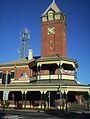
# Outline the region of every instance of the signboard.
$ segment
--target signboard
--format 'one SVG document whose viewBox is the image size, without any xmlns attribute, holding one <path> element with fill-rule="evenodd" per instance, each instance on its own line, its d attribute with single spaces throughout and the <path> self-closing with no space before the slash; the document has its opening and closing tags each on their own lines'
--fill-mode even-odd
<svg viewBox="0 0 90 119">
<path fill-rule="evenodd" d="M 3 100 L 8 100 L 8 91 L 3 91 Z"/>
</svg>

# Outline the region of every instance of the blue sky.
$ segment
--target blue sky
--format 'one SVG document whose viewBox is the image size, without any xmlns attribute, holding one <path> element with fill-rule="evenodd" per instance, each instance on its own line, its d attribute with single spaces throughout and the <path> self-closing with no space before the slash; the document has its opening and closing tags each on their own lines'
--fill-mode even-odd
<svg viewBox="0 0 90 119">
<path fill-rule="evenodd" d="M 5 62 L 7 62 L 13 60 L 18 59 L 18 53 L 17 51 L 20 47 L 20 33 L 23 28 L 26 27 L 29 29 L 31 38 L 30 39 L 30 48 L 34 49 L 33 50 L 34 56 L 40 55 L 41 37 L 41 22 L 40 17 L 41 15 L 47 8 L 52 2 L 52 0 L 0 0 L 0 46 L 0 63 Z M 67 47 L 67 57 L 72 58 L 77 60 L 79 65 L 78 72 L 78 80 L 83 84 L 90 84 L 90 75 L 89 77 L 90 71 L 90 0 L 56 0 L 56 3 L 62 12 L 66 15 L 67 21 L 66 28 L 67 26 L 67 33 L 66 37 Z"/>
</svg>

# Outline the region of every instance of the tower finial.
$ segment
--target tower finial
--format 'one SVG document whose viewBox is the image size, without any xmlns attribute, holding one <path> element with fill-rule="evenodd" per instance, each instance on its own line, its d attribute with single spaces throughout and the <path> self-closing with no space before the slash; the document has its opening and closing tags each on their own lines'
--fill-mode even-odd
<svg viewBox="0 0 90 119">
<path fill-rule="evenodd" d="M 55 0 L 53 0 L 53 3 L 55 3 Z"/>
</svg>

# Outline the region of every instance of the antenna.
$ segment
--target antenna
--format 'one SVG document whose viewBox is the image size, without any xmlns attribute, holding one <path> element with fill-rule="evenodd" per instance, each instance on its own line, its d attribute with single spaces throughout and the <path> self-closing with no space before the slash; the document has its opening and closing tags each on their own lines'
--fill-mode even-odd
<svg viewBox="0 0 90 119">
<path fill-rule="evenodd" d="M 19 56 L 21 58 L 29 56 L 28 55 L 28 51 L 30 47 L 29 43 L 30 45 L 30 34 L 28 29 L 27 28 L 23 28 L 21 32 L 20 33 L 21 44 L 20 45 L 20 50 L 18 50 Z"/>
</svg>

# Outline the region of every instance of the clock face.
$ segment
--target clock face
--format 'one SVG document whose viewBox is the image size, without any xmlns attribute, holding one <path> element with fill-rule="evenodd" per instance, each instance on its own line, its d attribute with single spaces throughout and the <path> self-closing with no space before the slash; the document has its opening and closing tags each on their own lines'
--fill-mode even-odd
<svg viewBox="0 0 90 119">
<path fill-rule="evenodd" d="M 53 34 L 55 34 L 55 27 L 50 27 L 52 28 L 48 28 L 48 35 Z"/>
</svg>

